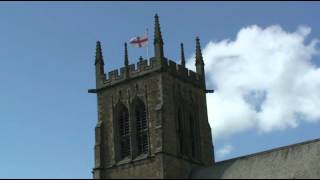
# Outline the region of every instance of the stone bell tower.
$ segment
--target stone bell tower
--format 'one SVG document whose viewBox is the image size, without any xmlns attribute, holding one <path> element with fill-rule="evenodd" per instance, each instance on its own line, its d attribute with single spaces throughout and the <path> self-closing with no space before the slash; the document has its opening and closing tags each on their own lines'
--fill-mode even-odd
<svg viewBox="0 0 320 180">
<path fill-rule="evenodd" d="M 137 65 L 129 63 L 127 44 L 124 44 L 124 66 L 116 70 L 111 71 L 105 74 L 101 43 L 97 41 L 95 62 L 96 74 L 96 88 L 88 91 L 97 94 L 98 120 L 95 130 L 95 162 L 93 173 L 93 178 L 188 178 L 192 169 L 201 166 L 211 166 L 214 162 L 214 157 L 211 133 L 207 115 L 206 95 L 205 76 L 204 67 L 199 38 L 196 38 L 196 72 L 189 70 L 185 67 L 185 60 L 183 47 L 181 43 L 181 65 L 165 57 L 163 47 L 164 45 L 160 28 L 159 18 L 155 14 L 154 41 L 154 57 L 147 59 L 139 58 Z"/>
</svg>

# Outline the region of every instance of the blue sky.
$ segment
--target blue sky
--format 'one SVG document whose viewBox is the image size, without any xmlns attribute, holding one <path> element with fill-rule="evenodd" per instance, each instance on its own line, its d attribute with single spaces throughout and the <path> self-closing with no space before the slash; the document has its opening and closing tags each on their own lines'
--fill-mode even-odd
<svg viewBox="0 0 320 180">
<path fill-rule="evenodd" d="M 171 2 L 1 2 L 0 7 L 0 120 L 0 178 L 91 178 L 91 171 L 93 164 L 94 127 L 97 119 L 96 95 L 86 93 L 88 89 L 95 87 L 94 67 L 95 41 L 100 40 L 102 44 L 106 72 L 120 67 L 123 63 L 123 43 L 133 37 L 144 33 L 147 27 L 153 36 L 153 18 L 155 13 L 159 14 L 164 44 L 164 52 L 167 57 L 178 61 L 180 56 L 179 46 L 180 42 L 184 42 L 186 56 L 190 59 L 193 55 L 195 48 L 195 36 L 200 36 L 202 47 L 209 49 L 208 43 L 213 41 L 217 45 L 223 40 L 228 39 L 236 42 L 236 37 L 241 29 L 255 25 L 263 29 L 275 25 L 281 26 L 283 32 L 294 33 L 302 25 L 312 29 L 305 38 L 305 44 L 309 44 L 312 40 L 320 37 L 320 24 L 316 17 L 320 17 L 320 4 L 316 2 Z M 215 155 L 218 161 L 320 137 L 318 116 L 311 113 L 317 120 L 309 121 L 299 121 L 298 125 L 263 132 L 255 128 L 248 128 L 226 138 L 214 138 L 216 152 L 228 145 L 232 146 L 230 153 Z M 129 59 L 131 63 L 137 62 L 139 55 L 146 56 L 145 49 L 137 49 L 129 47 Z M 312 55 L 311 64 L 317 68 L 320 64 L 318 55 Z M 151 42 L 150 47 L 150 54 L 154 54 Z M 210 88 L 217 85 L 208 83 Z"/>
</svg>

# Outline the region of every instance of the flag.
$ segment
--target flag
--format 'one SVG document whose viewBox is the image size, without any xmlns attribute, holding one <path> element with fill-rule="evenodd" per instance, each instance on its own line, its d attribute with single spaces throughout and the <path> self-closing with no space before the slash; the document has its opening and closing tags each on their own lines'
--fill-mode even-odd
<svg viewBox="0 0 320 180">
<path fill-rule="evenodd" d="M 130 39 L 129 43 L 133 45 L 134 47 L 138 47 L 139 48 L 147 45 L 148 43 L 148 38 L 147 33 L 146 35 L 134 37 Z"/>
</svg>

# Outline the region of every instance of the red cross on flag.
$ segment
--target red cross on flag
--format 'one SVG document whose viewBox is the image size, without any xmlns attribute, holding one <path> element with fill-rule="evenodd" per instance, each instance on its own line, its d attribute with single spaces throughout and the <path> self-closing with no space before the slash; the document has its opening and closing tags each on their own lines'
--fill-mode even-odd
<svg viewBox="0 0 320 180">
<path fill-rule="evenodd" d="M 146 35 L 142 35 L 144 36 L 139 36 L 131 38 L 129 42 L 131 44 L 135 47 L 138 47 L 139 48 L 147 45 L 148 43 L 148 36 Z"/>
</svg>

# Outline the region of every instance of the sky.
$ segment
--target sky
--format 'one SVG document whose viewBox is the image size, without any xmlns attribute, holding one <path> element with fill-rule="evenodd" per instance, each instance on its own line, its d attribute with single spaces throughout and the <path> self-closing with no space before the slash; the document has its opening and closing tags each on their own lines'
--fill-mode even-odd
<svg viewBox="0 0 320 180">
<path fill-rule="evenodd" d="M 106 71 L 111 71 L 123 65 L 124 43 L 133 37 L 144 34 L 147 27 L 151 40 L 148 54 L 153 55 L 152 41 L 154 17 L 155 13 L 159 14 L 164 44 L 164 56 L 179 62 L 180 57 L 180 42 L 184 43 L 187 65 L 190 69 L 194 69 L 195 36 L 200 36 L 206 72 L 206 81 L 208 89 L 215 89 L 215 94 L 207 94 L 208 116 L 212 130 L 216 161 L 220 161 L 308 140 L 320 138 L 320 112 L 317 108 L 320 104 L 320 59 L 319 54 L 320 24 L 316 17 L 320 17 L 320 2 L 90 2 L 0 2 L 0 9 L 0 178 L 91 178 L 93 165 L 94 128 L 97 121 L 97 104 L 95 94 L 88 94 L 87 90 L 95 87 L 94 66 L 95 42 L 101 40 Z M 129 47 L 129 63 L 137 63 L 139 56 L 147 57 L 146 49 Z"/>
</svg>

